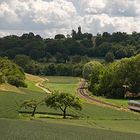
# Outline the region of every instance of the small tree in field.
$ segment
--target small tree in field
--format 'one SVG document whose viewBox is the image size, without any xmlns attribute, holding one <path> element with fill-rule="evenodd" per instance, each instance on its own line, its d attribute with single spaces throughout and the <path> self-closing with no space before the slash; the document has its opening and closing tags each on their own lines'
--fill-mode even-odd
<svg viewBox="0 0 140 140">
<path fill-rule="evenodd" d="M 64 120 L 66 118 L 67 108 L 73 108 L 77 110 L 81 110 L 82 108 L 81 103 L 79 98 L 71 94 L 67 93 L 63 93 L 63 92 L 61 93 L 57 91 L 53 94 L 52 94 L 46 98 L 46 101 L 45 99 L 46 104 L 48 107 L 56 109 L 56 110 L 59 109 L 63 112 L 63 116 Z"/>
<path fill-rule="evenodd" d="M 26 110 L 28 108 L 33 109 L 31 116 L 34 117 L 37 107 L 39 104 L 36 100 L 25 100 L 21 105 L 21 107 L 25 107 Z"/>
</svg>

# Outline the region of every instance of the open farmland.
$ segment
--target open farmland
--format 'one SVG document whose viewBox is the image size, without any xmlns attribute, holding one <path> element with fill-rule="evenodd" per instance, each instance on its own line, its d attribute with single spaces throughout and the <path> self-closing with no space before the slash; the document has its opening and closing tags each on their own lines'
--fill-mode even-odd
<svg viewBox="0 0 140 140">
<path fill-rule="evenodd" d="M 111 140 L 139 140 L 140 135 L 138 134 L 126 133 L 111 131 L 100 129 L 93 128 L 81 126 L 71 125 L 66 124 L 62 124 L 50 123 L 49 120 L 45 122 L 43 121 L 22 121 L 16 120 L 0 119 L 0 123 L 2 127 L 0 128 L 0 132 L 1 140 L 26 140 L 24 139 L 31 140 L 47 140 L 45 139 L 52 140 L 74 140 L 86 140 L 84 139 L 91 140 L 107 140 L 111 138 Z"/>
<path fill-rule="evenodd" d="M 51 90 L 58 90 L 69 93 L 74 94 L 76 93 L 76 90 L 78 86 L 78 81 L 79 83 L 80 78 L 69 77 L 59 76 L 49 76 L 47 77 L 48 81 L 46 81 L 43 83 L 45 87 L 50 89 Z"/>
<path fill-rule="evenodd" d="M 63 120 L 62 118 L 61 113 L 58 109 L 57 111 L 53 109 L 47 108 L 44 104 L 39 106 L 37 109 L 38 114 L 36 114 L 34 120 L 30 120 L 30 115 L 27 114 L 23 115 L 17 113 L 19 109 L 16 102 L 21 103 L 19 102 L 28 99 L 34 99 L 41 100 L 48 95 L 35 86 L 36 80 L 27 79 L 29 85 L 27 89 L 25 88 L 19 88 L 23 92 L 21 93 L 2 91 L 0 93 L 0 118 L 12 118 L 12 120 L 6 119 L 0 119 L 0 125 L 3 126 L 0 131 L 1 139 L 4 140 L 20 140 L 24 139 L 31 140 L 41 140 L 45 139 L 54 140 L 56 139 L 61 140 L 65 139 L 69 140 L 73 139 L 80 140 L 87 138 L 88 140 L 97 139 L 102 140 L 102 139 L 106 140 L 110 138 L 116 140 L 114 139 L 121 140 L 127 140 L 131 139 L 136 140 L 140 137 L 140 116 L 134 113 L 116 110 L 94 104 L 83 102 L 83 108 L 82 112 L 71 109 L 68 110 L 68 114 L 74 115 L 79 117 L 77 118 Z M 44 83 L 46 87 L 57 90 L 59 90 L 75 94 L 77 86 L 78 86 L 79 78 L 67 77 L 48 77 L 49 81 Z M 26 110 L 22 107 L 21 111 L 32 111 L 30 110 Z M 72 88 L 68 88 L 71 84 Z M 45 113 L 44 115 L 41 113 Z"/>
</svg>

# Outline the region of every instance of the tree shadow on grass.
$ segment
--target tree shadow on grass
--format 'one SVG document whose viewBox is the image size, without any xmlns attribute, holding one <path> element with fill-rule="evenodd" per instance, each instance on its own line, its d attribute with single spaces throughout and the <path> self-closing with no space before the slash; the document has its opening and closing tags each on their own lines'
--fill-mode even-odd
<svg viewBox="0 0 140 140">
<path fill-rule="evenodd" d="M 59 113 L 57 113 L 43 112 L 37 111 L 35 114 L 35 116 L 38 116 L 38 118 L 45 118 L 58 119 L 62 119 L 63 118 L 63 114 Z M 79 116 L 71 114 L 67 114 L 66 119 L 78 119 L 82 117 L 80 116 Z M 18 111 L 19 114 L 25 115 L 28 114 L 26 115 L 30 115 L 33 113 L 30 111 Z"/>
</svg>

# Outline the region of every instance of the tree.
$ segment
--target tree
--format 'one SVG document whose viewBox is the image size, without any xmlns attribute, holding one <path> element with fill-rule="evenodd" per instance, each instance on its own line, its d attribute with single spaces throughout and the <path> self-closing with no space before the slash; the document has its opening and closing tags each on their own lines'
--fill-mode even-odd
<svg viewBox="0 0 140 140">
<path fill-rule="evenodd" d="M 83 72 L 83 77 L 88 80 L 90 80 L 92 74 L 94 74 L 94 77 L 98 77 L 99 72 L 102 68 L 103 67 L 101 63 L 97 61 L 93 61 L 89 62 L 84 65 Z"/>
<path fill-rule="evenodd" d="M 76 55 L 72 57 L 71 60 L 72 63 L 80 63 L 81 61 L 81 56 L 80 55 Z"/>
<path fill-rule="evenodd" d="M 32 99 L 33 100 L 27 100 L 23 101 L 23 102 L 20 106 L 20 107 L 24 107 L 26 109 L 30 108 L 33 109 L 31 116 L 34 117 L 37 107 L 40 103 L 39 104 L 36 100 Z"/>
<path fill-rule="evenodd" d="M 55 39 L 65 39 L 65 36 L 62 34 L 57 34 L 56 36 L 55 34 Z"/>
<path fill-rule="evenodd" d="M 120 48 L 120 49 L 116 51 L 116 58 L 120 59 L 126 57 L 127 56 L 127 52 L 125 48 Z"/>
<path fill-rule="evenodd" d="M 29 56 L 25 55 L 16 55 L 14 59 L 14 62 L 24 69 L 26 69 L 26 65 L 30 63 L 31 59 Z"/>
<path fill-rule="evenodd" d="M 100 77 L 98 89 L 96 92 L 97 93 L 100 95 L 102 95 L 111 98 L 124 98 L 126 93 L 126 91 L 124 87 L 127 87 L 127 91 L 132 92 L 130 93 L 135 93 L 135 95 L 138 95 L 140 92 L 140 55 L 137 55 L 137 56 L 129 58 L 121 59 L 120 61 L 116 61 L 107 66 L 103 73 Z M 93 92 L 94 94 L 96 93 L 94 92 Z"/>
<path fill-rule="evenodd" d="M 72 30 L 72 34 L 71 34 L 73 39 L 76 39 L 77 34 L 75 30 Z"/>
<path fill-rule="evenodd" d="M 112 52 L 108 52 L 105 57 L 105 61 L 108 62 L 113 62 L 114 61 L 114 57 L 115 57 L 113 53 Z"/>
<path fill-rule="evenodd" d="M 71 94 L 57 91 L 55 93 L 48 96 L 45 101 L 47 106 L 51 108 L 53 108 L 57 110 L 58 109 L 60 109 L 63 113 L 63 117 L 65 120 L 67 113 L 67 109 L 69 108 L 73 108 L 77 110 L 81 110 L 82 108 L 81 103 L 79 98 Z"/>
</svg>

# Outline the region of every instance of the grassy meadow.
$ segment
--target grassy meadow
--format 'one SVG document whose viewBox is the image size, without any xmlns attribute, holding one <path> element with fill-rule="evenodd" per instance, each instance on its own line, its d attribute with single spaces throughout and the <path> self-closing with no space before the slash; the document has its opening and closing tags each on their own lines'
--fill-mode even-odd
<svg viewBox="0 0 140 140">
<path fill-rule="evenodd" d="M 56 76 L 49 76 L 47 77 L 48 81 L 46 81 L 43 83 L 45 87 L 51 90 L 58 90 L 69 93 L 74 94 L 76 93 L 76 90 L 78 86 L 78 83 L 80 79 L 78 78 L 72 77 Z"/>
<path fill-rule="evenodd" d="M 72 125 L 64 124 L 53 123 L 49 121 L 49 120 L 45 122 L 43 121 L 24 121 L 4 119 L 0 119 L 0 123 L 2 127 L 0 128 L 0 132 L 1 140 L 45 140 L 89 140 L 110 140 L 108 139 L 115 140 L 139 140 L 139 137 L 140 135 L 131 133 L 126 133 L 111 131 L 106 130 L 102 129 L 92 128 L 89 127 Z"/>
<path fill-rule="evenodd" d="M 29 114 L 19 114 L 18 111 L 27 111 L 31 112 L 31 110 L 26 110 L 23 108 L 19 109 L 18 103 L 19 104 L 24 100 L 31 99 L 35 99 L 39 101 L 46 97 L 47 95 L 46 93 L 34 85 L 38 82 L 45 80 L 39 77 L 32 77 L 31 75 L 27 75 L 26 81 L 28 84 L 28 88 L 19 88 L 20 93 L 12 91 L 0 91 L 0 127 L 1 125 L 0 132 L 1 140 L 20 140 L 24 139 L 31 140 L 46 140 L 44 139 L 53 140 L 73 140 L 71 139 L 80 140 L 84 139 L 91 140 L 89 139 L 107 140 L 111 138 L 111 140 L 138 140 L 140 136 L 140 115 L 135 113 L 117 110 L 111 108 L 95 105 L 97 104 L 91 104 L 83 101 L 83 108 L 82 112 L 71 109 L 68 110 L 68 114 L 74 115 L 79 118 L 63 119 L 62 120 L 61 111 L 52 109 L 46 107 L 45 104 L 41 104 L 37 109 L 38 114 L 35 115 L 35 118 L 31 118 Z M 67 77 L 46 77 L 49 79 L 43 83 L 46 87 L 52 90 L 59 90 L 73 94 L 75 94 L 79 82 L 79 78 Z M 117 102 L 121 103 L 121 100 Z M 45 115 L 41 114 L 45 112 Z"/>
</svg>

